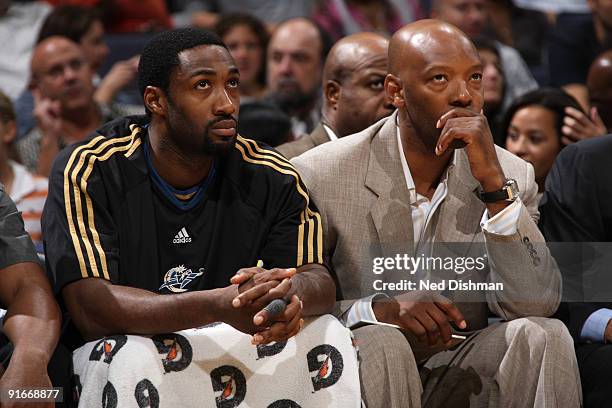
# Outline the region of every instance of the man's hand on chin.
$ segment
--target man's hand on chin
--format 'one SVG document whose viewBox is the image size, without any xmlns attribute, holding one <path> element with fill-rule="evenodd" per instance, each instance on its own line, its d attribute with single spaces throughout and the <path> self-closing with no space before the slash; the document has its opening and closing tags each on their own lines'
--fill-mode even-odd
<svg viewBox="0 0 612 408">
<path fill-rule="evenodd" d="M 441 156 L 450 149 L 463 146 L 468 157 L 472 175 L 480 184 L 484 192 L 492 192 L 500 190 L 506 184 L 506 179 L 496 154 L 494 142 L 486 117 L 481 113 L 477 113 L 465 108 L 454 108 L 441 116 L 435 127 L 442 129 L 436 148 L 436 155 Z M 506 200 L 493 203 L 488 203 L 487 207 L 490 217 L 492 217 L 509 205 Z"/>
</svg>

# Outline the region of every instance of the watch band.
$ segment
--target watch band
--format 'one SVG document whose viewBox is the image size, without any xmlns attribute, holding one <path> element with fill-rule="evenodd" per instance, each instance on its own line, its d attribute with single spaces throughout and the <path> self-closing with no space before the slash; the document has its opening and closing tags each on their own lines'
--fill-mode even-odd
<svg viewBox="0 0 612 408">
<path fill-rule="evenodd" d="M 507 200 L 508 198 L 508 192 L 506 188 L 505 187 L 501 190 L 490 192 L 485 192 L 481 191 L 480 194 L 480 198 L 483 202 L 488 203 L 496 202 L 498 201 Z"/>
<path fill-rule="evenodd" d="M 512 179 L 508 179 L 504 185 L 500 190 L 489 192 L 480 191 L 479 196 L 481 200 L 486 203 L 491 203 L 501 201 L 514 201 L 518 195 L 518 189 L 516 181 Z"/>
</svg>

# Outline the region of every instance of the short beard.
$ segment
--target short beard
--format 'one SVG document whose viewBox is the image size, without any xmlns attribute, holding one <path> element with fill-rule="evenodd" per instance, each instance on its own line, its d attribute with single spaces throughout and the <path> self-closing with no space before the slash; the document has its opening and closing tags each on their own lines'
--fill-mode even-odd
<svg viewBox="0 0 612 408">
<path fill-rule="evenodd" d="M 212 126 L 221 121 L 226 120 L 232 120 L 237 124 L 237 119 L 230 115 L 223 115 L 225 116 L 220 116 L 208 122 L 204 130 L 203 141 L 201 148 L 201 152 L 210 156 L 217 158 L 225 157 L 233 148 L 237 139 L 237 133 L 230 139 L 226 139 L 221 142 L 214 143 L 209 135 Z"/>
<path fill-rule="evenodd" d="M 271 93 L 271 98 L 280 109 L 286 113 L 291 112 L 302 111 L 314 104 L 318 96 L 318 88 L 315 87 L 315 89 L 308 93 L 304 92 L 298 87 L 293 91 L 289 92 L 276 90 Z"/>
<path fill-rule="evenodd" d="M 221 142 L 214 143 L 209 134 L 212 126 L 223 120 L 234 120 L 236 123 L 236 118 L 230 115 L 219 116 L 208 122 L 204 128 L 203 134 L 199 134 L 197 130 L 188 125 L 188 121 L 182 113 L 169 103 L 171 107 L 167 122 L 167 126 L 171 143 L 180 151 L 183 157 L 199 158 L 205 156 L 217 158 L 225 157 L 232 149 L 236 143 L 237 135 L 235 135 L 230 139 L 226 139 Z"/>
</svg>

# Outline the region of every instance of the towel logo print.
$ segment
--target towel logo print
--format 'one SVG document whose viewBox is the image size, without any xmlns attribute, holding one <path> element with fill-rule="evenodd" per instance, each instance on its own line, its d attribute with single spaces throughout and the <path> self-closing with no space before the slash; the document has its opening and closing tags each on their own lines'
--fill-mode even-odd
<svg viewBox="0 0 612 408">
<path fill-rule="evenodd" d="M 169 269 L 164 276 L 164 282 L 158 290 L 167 289 L 174 293 L 181 293 L 189 290 L 185 287 L 196 278 L 200 276 L 204 273 L 204 268 L 200 268 L 197 273 L 188 268 L 182 265 Z"/>
<path fill-rule="evenodd" d="M 270 404 L 267 408 L 301 408 L 301 406 L 294 401 L 287 399 L 281 399 L 283 400 L 278 400 Z"/>
<path fill-rule="evenodd" d="M 170 333 L 168 334 L 162 334 L 153 336 L 152 339 L 157 349 L 159 354 L 163 356 L 161 360 L 166 374 L 172 371 L 176 372 L 185 370 L 191 363 L 193 354 L 192 348 L 186 337 L 176 333 Z"/>
<path fill-rule="evenodd" d="M 259 359 L 276 355 L 282 352 L 288 342 L 286 341 L 275 342 L 271 344 L 259 345 L 257 347 L 257 355 L 258 355 L 257 359 Z"/>
<path fill-rule="evenodd" d="M 139 408 L 158 408 L 160 403 L 159 392 L 151 382 L 151 381 L 147 379 L 142 379 L 137 385 L 135 389 L 134 395 Z"/>
<path fill-rule="evenodd" d="M 239 406 L 246 396 L 247 386 L 244 374 L 236 367 L 228 365 L 224 365 L 214 369 L 210 373 L 213 389 L 216 395 L 215 399 L 217 408 L 227 408 Z"/>
<path fill-rule="evenodd" d="M 311 378 L 315 392 L 333 385 L 338 381 L 342 374 L 343 370 L 343 359 L 341 353 L 334 347 L 327 344 L 323 344 L 312 349 L 307 355 L 307 360 L 310 373 L 315 373 L 315 376 Z"/>
<path fill-rule="evenodd" d="M 91 352 L 89 357 L 89 361 L 99 361 L 103 355 L 104 357 L 104 362 L 108 364 L 112 362 L 113 358 L 120 349 L 126 344 L 127 340 L 127 336 L 123 335 L 115 335 L 113 336 L 105 337 L 97 342 L 94 346 Z"/>
<path fill-rule="evenodd" d="M 110 381 L 108 381 L 105 386 L 103 390 L 102 401 L 102 408 L 116 408 L 118 404 L 118 398 L 116 389 Z"/>
</svg>

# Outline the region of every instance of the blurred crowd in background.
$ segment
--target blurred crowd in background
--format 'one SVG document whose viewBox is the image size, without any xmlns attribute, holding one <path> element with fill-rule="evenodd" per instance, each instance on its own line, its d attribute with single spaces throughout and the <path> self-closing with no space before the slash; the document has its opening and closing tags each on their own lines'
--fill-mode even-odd
<svg viewBox="0 0 612 408">
<path fill-rule="evenodd" d="M 51 163 L 61 148 L 83 139 L 105 122 L 118 116 L 144 113 L 136 82 L 139 52 L 154 33 L 175 27 L 194 26 L 216 31 L 229 48 L 240 71 L 241 106 L 238 131 L 245 136 L 277 147 L 313 132 L 320 123 L 327 124 L 338 138 L 361 130 L 392 111 L 383 89 L 384 72 L 375 75 L 359 66 L 341 67 L 345 72 L 325 72 L 326 57 L 332 45 L 345 36 L 368 30 L 387 37 L 404 24 L 423 18 L 437 18 L 456 25 L 474 41 L 484 64 L 485 113 L 496 143 L 532 163 L 542 193 L 546 176 L 562 147 L 579 140 L 606 134 L 612 126 L 612 51 L 612 2 L 605 0 L 555 0 L 543 1 L 503 0 L 143 0 L 80 0 L 0 1 L 0 179 L 23 214 L 30 234 L 41 252 L 40 219 Z M 344 92 L 341 104 L 334 100 L 333 84 L 360 92 Z M 335 56 L 329 67 L 337 70 L 344 56 Z"/>
</svg>

